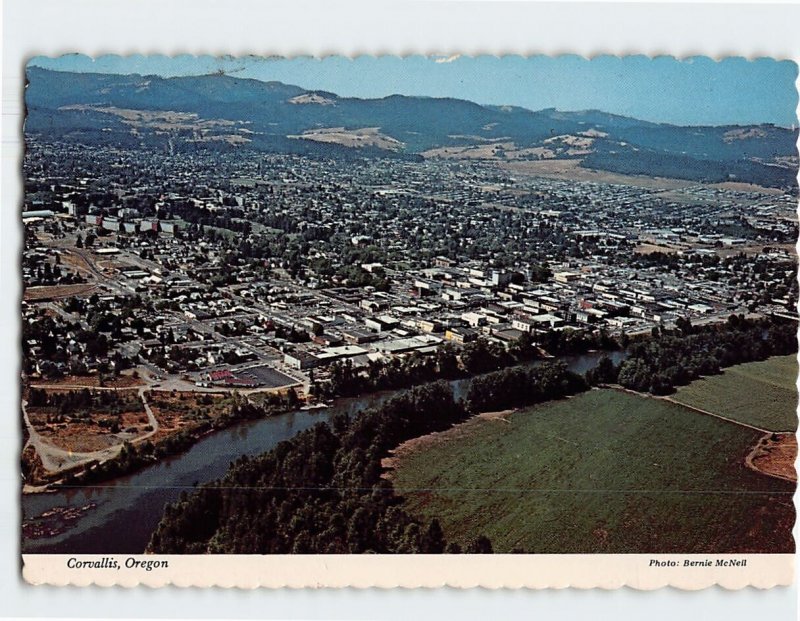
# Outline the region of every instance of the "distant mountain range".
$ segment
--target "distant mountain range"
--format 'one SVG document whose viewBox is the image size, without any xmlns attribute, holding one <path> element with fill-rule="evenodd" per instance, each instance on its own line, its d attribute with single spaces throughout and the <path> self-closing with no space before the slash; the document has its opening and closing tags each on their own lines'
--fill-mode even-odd
<svg viewBox="0 0 800 621">
<path fill-rule="evenodd" d="M 298 86 L 218 75 L 165 78 L 155 76 L 70 73 L 28 67 L 26 134 L 81 143 L 169 149 L 177 152 L 193 149 L 243 149 L 340 157 L 445 158 L 505 161 L 577 160 L 582 167 L 613 172 L 714 182 L 733 180 L 789 189 L 797 184 L 797 130 L 770 125 L 686 127 L 648 122 L 598 111 L 563 112 L 552 109 L 535 111 L 513 106 L 486 106 L 459 99 L 394 95 L 378 99 L 345 98 L 329 92 L 309 91 Z"/>
</svg>

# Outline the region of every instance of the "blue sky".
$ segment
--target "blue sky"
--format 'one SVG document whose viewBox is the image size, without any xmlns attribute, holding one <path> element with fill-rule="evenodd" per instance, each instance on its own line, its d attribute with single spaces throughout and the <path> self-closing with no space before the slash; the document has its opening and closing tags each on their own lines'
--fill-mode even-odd
<svg viewBox="0 0 800 621">
<path fill-rule="evenodd" d="M 33 65 L 64 71 L 155 74 L 167 77 L 213 73 L 221 69 L 230 75 L 295 84 L 311 90 L 327 90 L 343 96 L 376 97 L 397 94 L 463 98 L 483 104 L 513 104 L 531 109 L 556 108 L 560 110 L 596 109 L 646 120 L 684 125 L 707 125 L 769 123 L 786 126 L 796 124 L 797 94 L 795 84 L 798 68 L 794 62 L 759 59 L 728 58 L 718 62 L 703 56 L 680 60 L 671 57 L 603 56 L 588 60 L 580 56 L 430 57 L 363 56 L 353 59 L 340 57 L 312 58 L 217 58 L 209 56 L 105 56 L 94 59 L 79 54 L 54 58 L 38 57 L 31 60 Z"/>
</svg>

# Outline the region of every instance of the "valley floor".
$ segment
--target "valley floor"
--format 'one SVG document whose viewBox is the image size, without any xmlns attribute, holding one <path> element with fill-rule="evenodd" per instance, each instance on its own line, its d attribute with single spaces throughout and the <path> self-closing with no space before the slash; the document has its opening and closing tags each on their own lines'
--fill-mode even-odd
<svg viewBox="0 0 800 621">
<path fill-rule="evenodd" d="M 773 357 L 767 360 L 742 364 L 728 368 L 720 375 L 703 378 L 679 389 L 672 399 L 678 403 L 710 412 L 729 419 L 773 432 L 795 432 L 798 424 L 797 412 L 798 394 L 795 383 L 798 376 L 798 363 L 795 355 Z"/>
<path fill-rule="evenodd" d="M 765 433 L 661 399 L 609 389 L 596 389 L 574 397 L 497 415 L 481 415 L 447 431 L 411 441 L 399 447 L 386 465 L 394 468 L 389 474 L 408 511 L 425 519 L 438 518 L 448 539 L 463 543 L 482 533 L 491 539 L 495 552 L 566 553 L 698 553 L 791 552 L 795 547 L 790 533 L 795 516 L 792 500 L 795 482 L 767 475 L 753 466 L 754 448 L 765 438 Z M 728 370 L 723 378 L 741 375 L 751 364 Z M 744 413 L 748 405 L 740 400 L 738 409 Z M 784 398 L 782 409 L 794 407 Z M 787 368 L 779 359 L 772 364 Z"/>
</svg>

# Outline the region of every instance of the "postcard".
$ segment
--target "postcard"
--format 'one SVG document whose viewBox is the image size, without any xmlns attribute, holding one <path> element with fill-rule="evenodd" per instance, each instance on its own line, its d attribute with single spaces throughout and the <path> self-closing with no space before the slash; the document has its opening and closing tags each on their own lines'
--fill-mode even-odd
<svg viewBox="0 0 800 621">
<path fill-rule="evenodd" d="M 766 588 L 793 583 L 797 437 L 797 64 L 778 59 L 569 56 L 249 57 L 73 56 L 31 58 L 26 67 L 23 177 L 20 424 L 22 574 L 31 584 L 272 587 L 328 586 L 591 587 Z"/>
</svg>

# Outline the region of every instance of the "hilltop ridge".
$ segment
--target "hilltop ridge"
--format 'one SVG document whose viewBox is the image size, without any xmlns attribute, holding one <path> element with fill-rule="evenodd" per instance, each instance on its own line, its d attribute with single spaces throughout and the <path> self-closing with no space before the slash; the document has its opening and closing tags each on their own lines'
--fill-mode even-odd
<svg viewBox="0 0 800 621">
<path fill-rule="evenodd" d="M 32 66 L 27 69 L 27 136 L 92 144 L 112 144 L 130 148 L 211 149 L 243 148 L 270 152 L 315 154 L 336 157 L 391 157 L 469 159 L 507 161 L 576 160 L 586 169 L 712 182 L 739 181 L 786 189 L 796 186 L 797 130 L 772 125 L 682 126 L 655 123 L 595 110 L 569 112 L 550 109 L 535 111 L 516 106 L 488 106 L 461 99 L 413 96 L 396 94 L 377 99 L 354 98 L 288 84 L 240 78 L 219 74 L 165 78 L 154 76 L 59 72 Z"/>
</svg>

